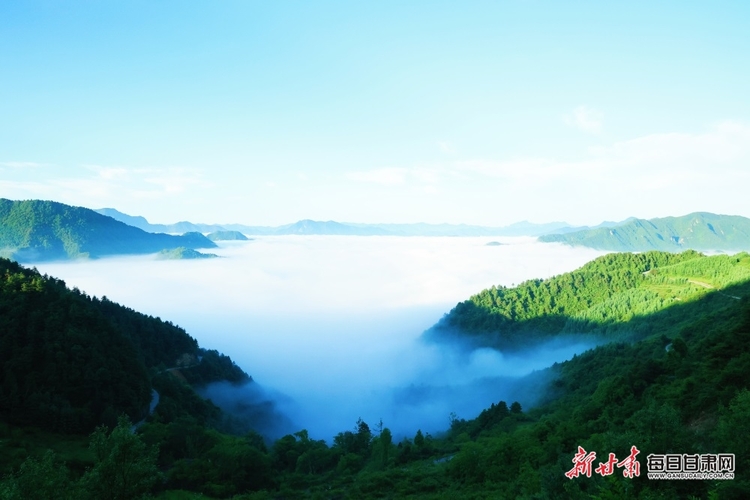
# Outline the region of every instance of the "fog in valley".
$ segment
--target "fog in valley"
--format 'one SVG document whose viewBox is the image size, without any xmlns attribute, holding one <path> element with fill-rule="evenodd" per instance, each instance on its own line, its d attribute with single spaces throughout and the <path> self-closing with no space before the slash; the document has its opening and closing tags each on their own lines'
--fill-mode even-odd
<svg viewBox="0 0 750 500">
<path fill-rule="evenodd" d="M 373 427 L 381 420 L 397 436 L 413 436 L 417 429 L 434 433 L 448 427 L 450 413 L 468 419 L 498 400 L 519 401 L 526 407 L 534 403 L 544 380 L 537 375 L 525 380 L 520 378 L 591 346 L 559 341 L 530 352 L 509 355 L 493 350 L 424 342 L 420 336 L 457 303 L 492 285 L 510 286 L 531 278 L 544 278 L 574 269 L 601 254 L 597 251 L 536 242 L 533 238 L 494 238 L 279 236 L 240 242 L 219 242 L 216 259 L 162 261 L 149 256 L 38 264 L 40 272 L 55 276 L 91 295 L 103 296 L 136 310 L 168 320 L 186 329 L 204 348 L 216 349 L 230 356 L 258 383 L 239 388 L 222 383 L 204 389 L 204 394 L 223 407 L 258 425 L 260 431 L 271 437 L 307 428 L 313 438 L 330 440 L 336 433 L 352 429 L 360 417 Z M 258 415 L 276 414 L 272 421 L 258 422 Z M 500 241 L 502 246 L 486 246 L 489 241 Z"/>
</svg>

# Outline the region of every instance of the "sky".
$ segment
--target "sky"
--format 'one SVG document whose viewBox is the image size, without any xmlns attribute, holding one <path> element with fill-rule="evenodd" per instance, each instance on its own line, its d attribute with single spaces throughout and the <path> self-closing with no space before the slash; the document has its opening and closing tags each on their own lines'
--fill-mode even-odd
<svg viewBox="0 0 750 500">
<path fill-rule="evenodd" d="M 240 1 L 29 1 L 0 3 L 0 198 L 47 199 L 90 208 L 112 207 L 155 223 L 189 222 L 279 225 L 305 219 L 368 222 L 461 223 L 500 226 L 523 220 L 585 224 L 636 217 L 650 218 L 701 211 L 750 216 L 746 190 L 750 182 L 750 2 L 647 1 L 609 2 L 520 0 L 448 2 Z"/>
</svg>

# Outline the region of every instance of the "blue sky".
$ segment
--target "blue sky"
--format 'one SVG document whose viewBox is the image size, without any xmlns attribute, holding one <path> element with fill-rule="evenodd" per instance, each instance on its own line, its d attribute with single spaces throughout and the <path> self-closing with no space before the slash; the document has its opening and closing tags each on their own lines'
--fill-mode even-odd
<svg viewBox="0 0 750 500">
<path fill-rule="evenodd" d="M 49 199 L 92 208 L 111 207 L 161 223 L 181 221 L 280 225 L 305 218 L 359 222 L 440 222 L 503 225 L 522 220 L 594 224 L 603 220 L 680 215 L 697 210 L 750 216 L 747 191 L 750 181 L 750 2 L 560 2 L 544 1 L 440 2 L 130 1 L 32 1 L 0 3 L 0 197 Z"/>
</svg>

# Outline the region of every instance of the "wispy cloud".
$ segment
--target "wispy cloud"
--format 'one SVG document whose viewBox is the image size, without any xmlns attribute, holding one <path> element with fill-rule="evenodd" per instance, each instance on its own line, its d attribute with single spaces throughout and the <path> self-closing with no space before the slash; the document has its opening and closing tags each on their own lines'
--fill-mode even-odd
<svg viewBox="0 0 750 500">
<path fill-rule="evenodd" d="M 562 118 L 567 125 L 572 126 L 591 134 L 599 134 L 602 129 L 602 123 L 603 115 L 601 112 L 586 106 L 579 106 L 573 110 L 570 114 L 567 114 Z"/>
<path fill-rule="evenodd" d="M 5 162 L 0 162 L 0 167 L 6 167 L 16 169 L 22 169 L 39 168 L 43 167 L 52 166 L 51 164 L 23 161 L 7 161 Z"/>
<path fill-rule="evenodd" d="M 501 178 L 512 180 L 517 180 L 529 177 L 536 177 L 542 179 L 547 178 L 556 168 L 555 162 L 548 159 L 540 158 L 519 158 L 521 159 L 503 160 L 505 161 L 481 159 L 460 161 L 454 165 L 460 170 L 477 173 L 483 176 Z"/>
<path fill-rule="evenodd" d="M 101 166 L 95 165 L 87 165 L 86 168 L 93 171 L 102 179 L 115 181 L 120 180 L 126 180 L 130 179 L 130 170 L 124 167 Z"/>
<path fill-rule="evenodd" d="M 455 154 L 457 151 L 455 147 L 449 142 L 445 141 L 438 141 L 437 144 L 438 147 L 441 152 L 449 154 Z"/>
<path fill-rule="evenodd" d="M 45 182 L 31 181 L 22 181 L 4 180 L 0 179 L 0 197 L 6 197 L 12 199 L 22 199 L 35 198 L 48 199 L 54 197 L 57 193 L 56 187 Z"/>
<path fill-rule="evenodd" d="M 158 167 L 138 168 L 121 166 L 83 165 L 83 168 L 95 175 L 91 176 L 83 176 L 95 181 L 118 183 L 142 183 L 152 186 L 159 186 L 164 192 L 174 192 L 182 190 L 184 186 L 202 184 L 202 170 L 192 168 L 176 167 Z"/>
<path fill-rule="evenodd" d="M 177 197 L 196 189 L 209 187 L 210 183 L 205 180 L 200 170 L 177 167 L 155 168 L 136 168 L 121 166 L 86 165 L 75 168 L 66 168 L 64 172 L 49 171 L 44 180 L 16 179 L 0 181 L 0 194 L 16 199 L 44 197 L 75 205 L 93 206 L 132 205 L 133 200 L 146 199 L 169 199 Z"/>
<path fill-rule="evenodd" d="M 631 164 L 643 164 L 673 166 L 728 165 L 744 159 L 750 159 L 750 126 L 737 122 L 726 121 L 718 124 L 708 131 L 701 133 L 667 133 L 655 134 L 616 143 L 609 147 L 598 147 L 588 150 L 594 157 L 614 160 Z"/>
<path fill-rule="evenodd" d="M 599 214 L 600 218 L 622 218 L 633 215 L 644 216 L 675 215 L 697 210 L 705 210 L 726 213 L 747 214 L 745 187 L 750 184 L 750 125 L 736 122 L 722 122 L 700 133 L 664 133 L 648 135 L 589 149 L 577 158 L 571 160 L 552 157 L 532 157 L 503 160 L 483 159 L 455 162 L 453 168 L 472 179 L 464 185 L 491 193 L 505 200 L 508 205 L 524 206 L 524 217 L 531 217 L 535 209 L 540 213 L 534 217 L 548 220 L 553 217 L 580 219 L 586 211 Z M 541 203 L 528 204 L 531 197 Z M 553 205 L 556 212 L 549 211 Z"/>
<path fill-rule="evenodd" d="M 443 174 L 442 169 L 437 168 L 419 167 L 411 168 L 385 168 L 356 172 L 351 172 L 346 174 L 347 179 L 358 182 L 374 184 L 387 187 L 400 187 L 425 193 L 432 194 L 440 191 L 439 186 Z"/>
<path fill-rule="evenodd" d="M 592 176 L 604 176 L 622 181 L 632 178 L 642 180 L 653 178 L 659 171 L 674 174 L 673 183 L 697 173 L 703 176 L 726 172 L 741 173 L 747 171 L 745 162 L 750 159 L 750 126 L 736 122 L 723 122 L 702 133 L 668 133 L 654 134 L 614 143 L 608 146 L 600 146 L 589 148 L 584 156 L 576 160 L 567 161 L 554 158 L 532 157 L 504 160 L 491 160 L 481 159 L 455 162 L 455 167 L 460 171 L 517 181 L 528 180 L 541 184 L 561 179 L 578 180 Z"/>
<path fill-rule="evenodd" d="M 346 177 L 351 180 L 361 182 L 371 183 L 389 186 L 398 185 L 403 185 L 406 181 L 407 170 L 403 168 L 382 168 L 372 170 L 346 173 Z"/>
<path fill-rule="evenodd" d="M 415 180 L 423 184 L 439 184 L 441 177 L 441 173 L 439 169 L 433 168 L 420 167 L 416 167 L 408 170 L 408 175 Z"/>
<path fill-rule="evenodd" d="M 184 192 L 193 187 L 199 187 L 206 184 L 200 171 L 196 169 L 176 168 L 166 168 L 168 169 L 150 170 L 143 172 L 143 181 L 152 187 L 156 187 L 157 191 L 167 194 L 175 194 Z"/>
</svg>

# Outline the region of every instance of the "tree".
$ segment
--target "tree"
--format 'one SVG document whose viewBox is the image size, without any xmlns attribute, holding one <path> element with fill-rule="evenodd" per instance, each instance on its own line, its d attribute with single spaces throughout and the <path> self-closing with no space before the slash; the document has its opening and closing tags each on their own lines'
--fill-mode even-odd
<svg viewBox="0 0 750 500">
<path fill-rule="evenodd" d="M 78 496 L 70 480 L 67 468 L 63 465 L 56 465 L 53 451 L 48 450 L 40 460 L 30 457 L 23 462 L 18 472 L 9 476 L 6 480 L 0 483 L 0 499 L 7 500 L 45 500 L 50 498 L 65 499 L 72 499 Z"/>
<path fill-rule="evenodd" d="M 421 430 L 422 429 L 419 429 L 416 434 L 413 441 L 415 446 L 420 449 L 424 447 L 425 441 L 424 436 Z"/>
<path fill-rule="evenodd" d="M 356 446 L 357 450 L 356 451 L 366 456 L 368 453 L 370 445 L 372 438 L 372 433 L 367 423 L 365 423 L 360 417 L 357 422 Z"/>
<path fill-rule="evenodd" d="M 118 500 L 132 499 L 146 494 L 159 479 L 160 475 L 157 468 L 157 448 L 146 446 L 139 436 L 133 433 L 130 420 L 124 416 L 120 416 L 117 427 L 108 434 L 106 427 L 98 427 L 91 436 L 90 447 L 95 456 L 95 465 L 82 478 L 83 488 L 88 491 L 91 498 Z"/>
<path fill-rule="evenodd" d="M 379 437 L 379 441 L 381 457 L 381 463 L 383 467 L 387 466 L 391 447 L 392 447 L 392 435 L 391 431 L 387 428 L 383 428 L 381 432 Z"/>
</svg>

